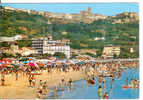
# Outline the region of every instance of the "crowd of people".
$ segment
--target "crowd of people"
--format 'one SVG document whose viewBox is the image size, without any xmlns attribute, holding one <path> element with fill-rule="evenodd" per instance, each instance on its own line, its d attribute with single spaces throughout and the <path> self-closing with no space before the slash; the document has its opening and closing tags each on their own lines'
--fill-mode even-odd
<svg viewBox="0 0 143 100">
<path fill-rule="evenodd" d="M 137 68 L 138 64 L 138 61 L 124 61 L 120 62 L 118 61 L 114 62 L 114 61 L 112 62 L 86 62 L 85 64 L 85 62 L 73 64 L 61 64 L 37 66 L 36 67 L 30 66 L 24 64 L 19 66 L 13 67 L 6 67 L 0 68 L 1 76 L 1 86 L 5 86 L 6 85 L 5 80 L 6 80 L 5 75 L 9 74 L 14 75 L 15 75 L 15 80 L 18 81 L 20 77 L 19 78 L 19 74 L 20 74 L 27 78 L 29 85 L 30 88 L 37 88 L 37 93 L 36 93 L 38 98 L 43 98 L 43 96 L 47 94 L 48 90 L 48 84 L 47 80 L 40 80 L 38 86 L 36 86 L 36 79 L 35 75 L 39 75 L 42 74 L 42 71 L 46 71 L 47 73 L 51 73 L 54 71 L 67 73 L 72 70 L 73 71 L 81 71 L 84 75 L 86 80 L 90 80 L 89 79 L 93 80 L 96 78 L 98 78 L 99 87 L 98 90 L 98 94 L 99 98 L 103 98 L 108 99 L 109 97 L 109 95 L 106 91 L 104 95 L 103 94 L 101 83 L 103 83 L 103 88 L 105 88 L 106 77 L 111 77 L 111 89 L 115 77 L 116 78 L 120 78 L 121 76 L 122 71 L 126 69 L 127 68 L 133 68 L 133 67 Z M 65 81 L 64 76 L 61 79 L 61 86 L 64 91 L 64 88 L 65 84 L 68 84 L 70 90 L 72 90 L 73 84 L 72 85 L 73 81 L 72 78 L 69 77 L 68 82 Z M 130 80 L 130 82 L 126 79 L 127 86 L 128 85 L 135 87 L 138 87 L 138 83 L 139 83 L 137 79 Z"/>
</svg>

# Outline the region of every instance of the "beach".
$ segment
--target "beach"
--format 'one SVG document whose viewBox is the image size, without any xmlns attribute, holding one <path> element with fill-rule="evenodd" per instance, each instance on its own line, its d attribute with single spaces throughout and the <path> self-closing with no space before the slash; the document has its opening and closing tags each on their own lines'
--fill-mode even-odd
<svg viewBox="0 0 143 100">
<path fill-rule="evenodd" d="M 62 78 L 64 75 L 65 81 L 68 81 L 69 77 L 73 79 L 73 81 L 79 80 L 83 78 L 84 76 L 84 75 L 81 71 L 77 71 L 69 70 L 71 71 L 67 73 L 63 72 L 56 72 L 54 69 L 52 73 L 44 72 L 43 70 L 42 75 L 35 75 L 36 81 L 36 86 L 32 88 L 30 86 L 29 88 L 28 78 L 26 76 L 20 75 L 19 74 L 19 78 L 16 82 L 15 77 L 15 75 L 7 75 L 5 76 L 6 80 L 5 79 L 6 86 L 0 86 L 0 98 L 5 99 L 33 99 L 37 98 L 36 95 L 36 90 L 39 85 L 39 81 L 42 80 L 47 80 L 48 86 L 49 87 L 51 87 L 59 84 L 61 80 L 61 76 Z M 50 91 L 49 89 L 48 91 Z"/>
<path fill-rule="evenodd" d="M 52 64 L 50 65 L 38 64 L 40 65 L 35 66 L 34 63 L 30 62 L 27 64 L 15 65 L 11 64 L 11 68 L 10 65 L 4 65 L 6 66 L 2 68 L 0 75 L 1 80 L 0 91 L 0 98 L 3 99 L 31 99 L 42 98 L 46 98 L 48 94 L 49 93 L 54 90 L 57 91 L 61 90 L 64 91 L 66 85 L 70 86 L 69 82 L 71 81 L 71 83 L 78 80 L 82 80 L 82 79 L 90 83 L 91 83 L 91 80 L 95 85 L 94 80 L 96 79 L 101 83 L 104 79 L 105 77 L 116 78 L 120 78 L 123 71 L 127 69 L 127 68 L 131 69 L 132 68 L 138 68 L 138 62 L 137 60 L 129 61 L 125 61 L 127 60 L 119 62 L 120 61 L 108 62 L 95 62 L 97 63 L 89 62 L 78 62 L 74 64 L 64 64 L 58 63 L 53 66 Z M 138 80 L 134 79 L 135 83 L 136 85 Z M 61 89 L 58 88 L 62 87 L 61 88 Z"/>
</svg>

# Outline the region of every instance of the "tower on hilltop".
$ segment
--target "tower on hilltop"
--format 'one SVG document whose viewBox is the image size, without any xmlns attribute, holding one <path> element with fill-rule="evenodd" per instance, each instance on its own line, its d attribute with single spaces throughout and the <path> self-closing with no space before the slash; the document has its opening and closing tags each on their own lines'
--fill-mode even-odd
<svg viewBox="0 0 143 100">
<path fill-rule="evenodd" d="M 88 7 L 88 13 L 91 13 L 91 7 Z"/>
</svg>

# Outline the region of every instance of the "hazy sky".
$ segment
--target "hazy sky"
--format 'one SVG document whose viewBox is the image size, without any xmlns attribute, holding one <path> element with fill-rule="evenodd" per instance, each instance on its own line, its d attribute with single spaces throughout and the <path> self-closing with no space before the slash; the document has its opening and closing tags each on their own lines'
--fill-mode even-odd
<svg viewBox="0 0 143 100">
<path fill-rule="evenodd" d="M 53 3 L 49 4 L 51 3 L 44 4 L 40 3 L 42 4 L 1 4 L 4 6 L 10 6 L 15 8 L 19 8 L 28 9 L 39 11 L 47 11 L 57 13 L 80 13 L 81 10 L 87 10 L 89 6 L 90 7 L 92 8 L 92 12 L 95 13 L 105 15 L 111 16 L 114 15 L 124 12 L 135 12 L 139 13 L 139 4 L 137 3 Z"/>
</svg>

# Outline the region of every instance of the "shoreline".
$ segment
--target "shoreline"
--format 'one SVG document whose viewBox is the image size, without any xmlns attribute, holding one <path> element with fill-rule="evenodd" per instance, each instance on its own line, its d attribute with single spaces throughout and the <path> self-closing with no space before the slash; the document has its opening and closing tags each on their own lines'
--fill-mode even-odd
<svg viewBox="0 0 143 100">
<path fill-rule="evenodd" d="M 3 99 L 37 99 L 37 97 L 36 92 L 39 85 L 39 81 L 42 80 L 47 80 L 48 85 L 48 89 L 46 90 L 48 90 L 47 94 L 50 90 L 49 88 L 54 86 L 58 86 L 59 85 L 61 81 L 61 77 L 65 76 L 65 83 L 66 81 L 66 84 L 69 79 L 69 76 L 74 81 L 80 80 L 84 78 L 84 73 L 83 75 L 82 71 L 74 71 L 70 70 L 72 71 L 66 73 L 64 72 L 51 72 L 53 73 L 42 72 L 42 75 L 38 75 L 34 76 L 36 77 L 36 83 L 35 87 L 31 88 L 30 86 L 29 88 L 28 78 L 25 76 L 19 75 L 19 80 L 15 81 L 15 75 L 11 76 L 13 75 L 6 75 L 6 86 L 0 86 L 0 98 Z"/>
<path fill-rule="evenodd" d="M 138 62 L 123 62 L 119 63 L 115 62 L 111 62 L 109 63 L 100 63 L 92 64 L 88 63 L 81 66 L 82 65 L 68 65 L 68 71 L 62 70 L 56 67 L 53 67 L 49 72 L 49 69 L 44 69 L 42 70 L 38 69 L 33 72 L 39 73 L 40 71 L 41 75 L 34 75 L 36 81 L 35 82 L 35 87 L 29 87 L 29 77 L 25 75 L 29 71 L 23 72 L 20 70 L 19 69 L 18 80 L 16 80 L 16 74 L 15 72 L 11 72 L 9 75 L 7 70 L 5 76 L 5 82 L 6 86 L 1 86 L 0 84 L 0 99 L 36 99 L 38 98 L 37 93 L 37 91 L 40 86 L 40 80 L 44 81 L 48 81 L 47 82 L 48 87 L 47 92 L 43 92 L 46 94 L 52 90 L 50 88 L 57 86 L 59 86 L 64 76 L 65 83 L 67 83 L 71 77 L 72 79 L 72 81 L 76 81 L 87 78 L 86 76 L 93 76 L 91 75 L 98 76 L 103 75 L 103 71 L 107 76 L 109 75 L 114 76 L 113 72 L 117 72 L 115 73 L 117 74 L 121 73 L 124 69 L 125 68 L 134 68 L 132 67 L 138 68 Z M 42 95 L 41 99 L 45 97 L 47 95 L 43 95 L 43 93 L 41 93 Z M 0 78 L 1 77 L 2 73 L 0 73 Z"/>
</svg>

